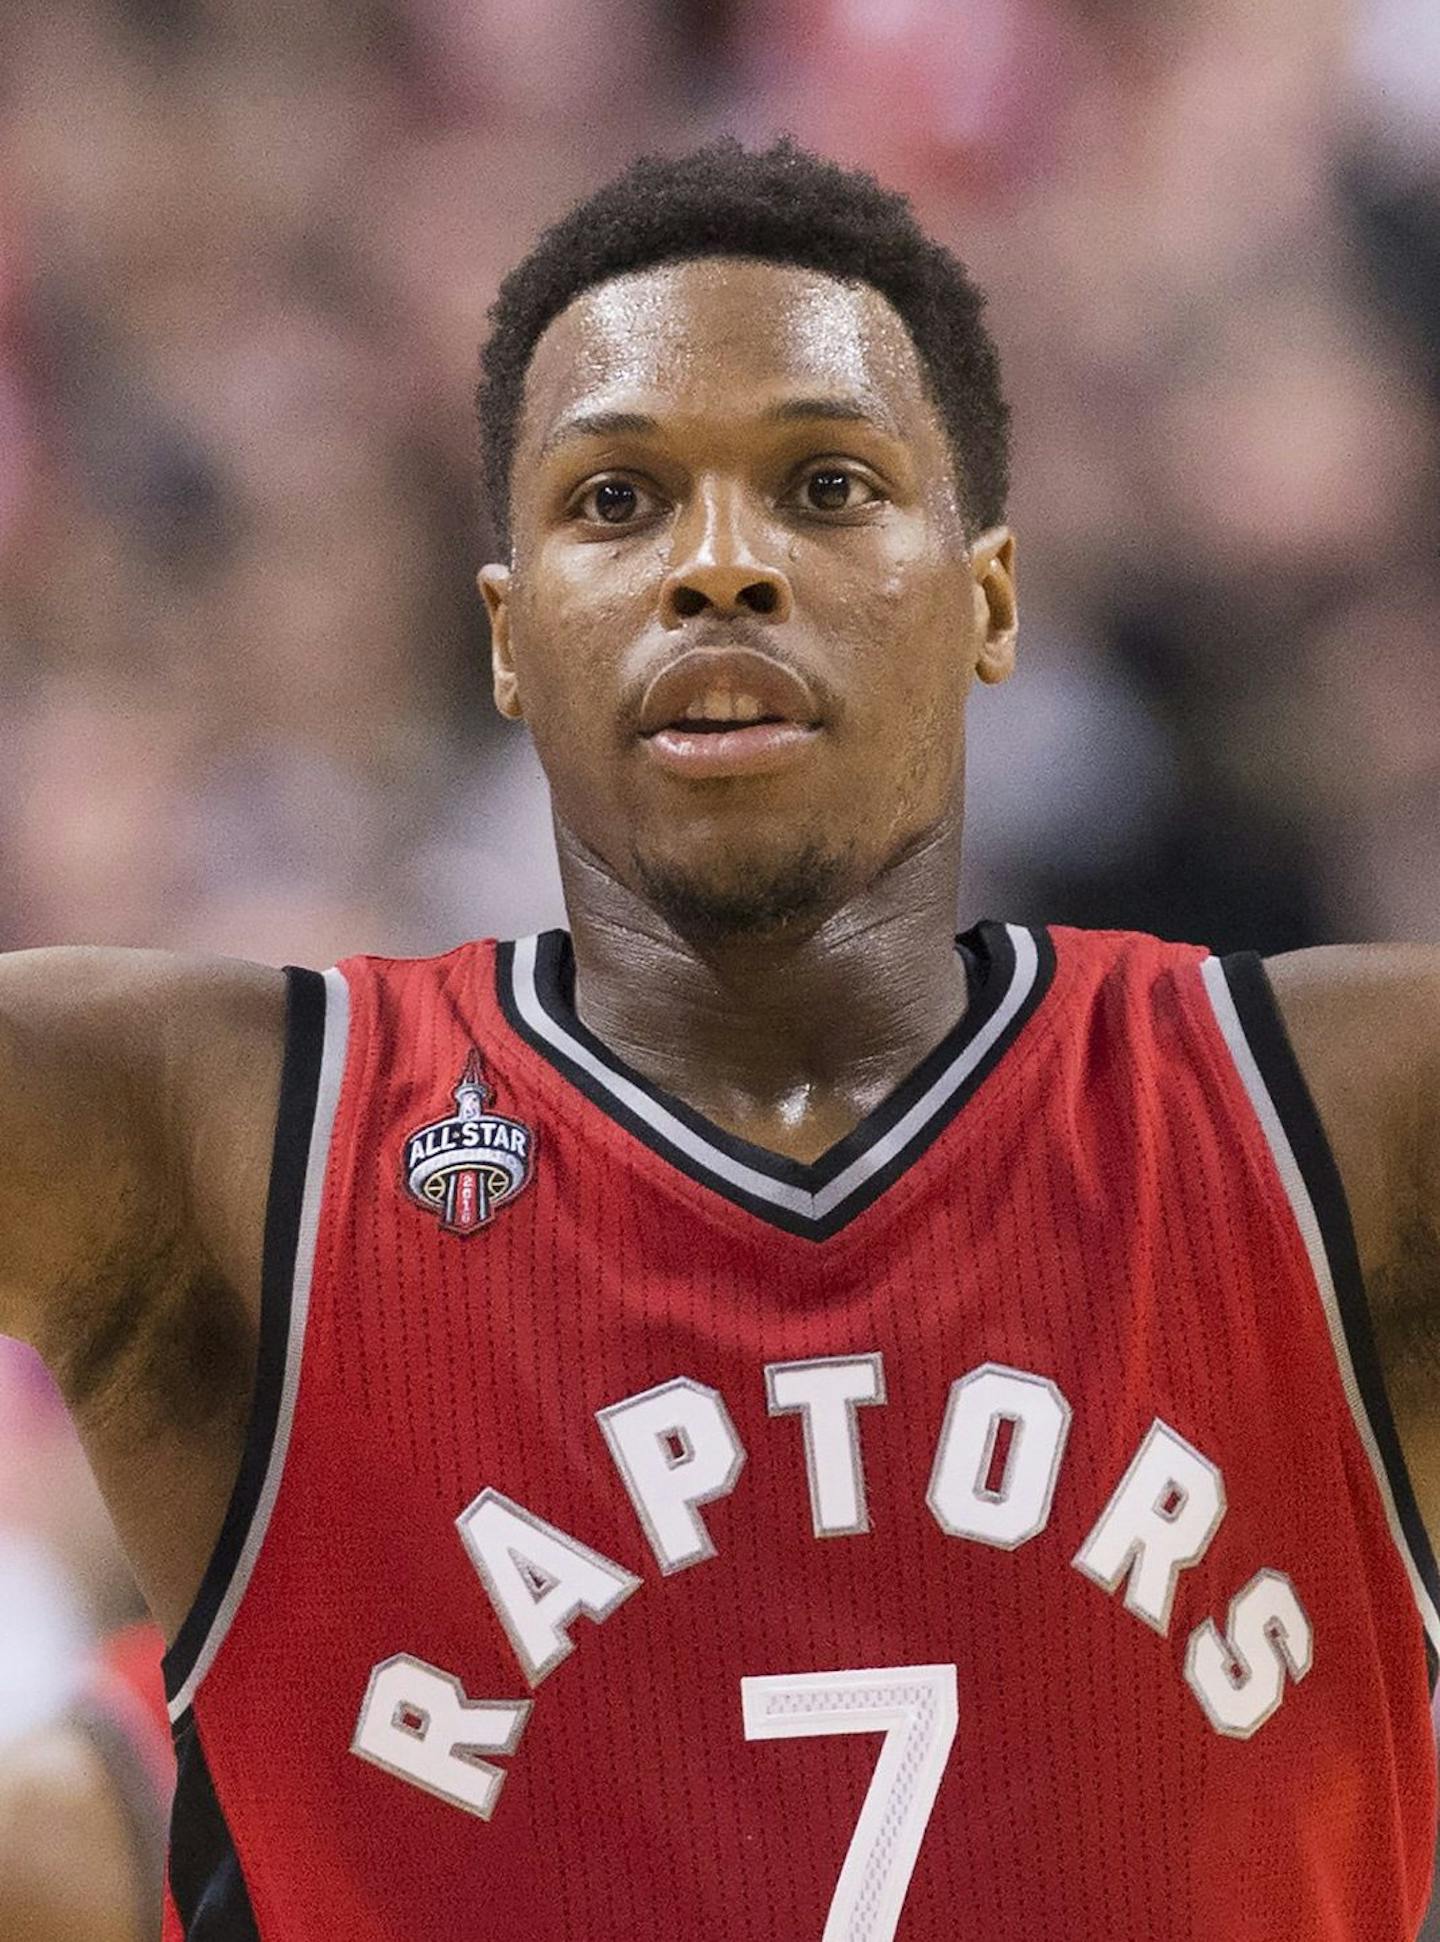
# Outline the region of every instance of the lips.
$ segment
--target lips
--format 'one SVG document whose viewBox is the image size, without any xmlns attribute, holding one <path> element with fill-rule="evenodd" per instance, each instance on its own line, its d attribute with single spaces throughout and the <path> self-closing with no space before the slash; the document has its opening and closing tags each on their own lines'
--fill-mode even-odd
<svg viewBox="0 0 1440 1942">
<path fill-rule="evenodd" d="M 651 758 L 671 773 L 693 780 L 774 772 L 801 756 L 819 733 L 819 712 L 813 693 L 800 675 L 757 650 L 734 647 L 718 649 L 692 649 L 653 678 L 642 699 L 638 731 Z"/>
<path fill-rule="evenodd" d="M 821 730 L 791 722 L 764 722 L 732 729 L 692 731 L 666 727 L 645 740 L 644 746 L 651 759 L 670 772 L 691 780 L 772 773 L 787 766 L 809 749 Z"/>
<path fill-rule="evenodd" d="M 735 719 L 734 701 L 745 696 L 759 708 L 758 721 L 813 728 L 818 724 L 819 710 L 808 684 L 796 672 L 755 649 L 734 647 L 690 650 L 651 679 L 642 699 L 637 732 L 644 737 L 669 729 L 691 733 L 696 719 L 712 719 L 704 713 L 708 697 L 725 696 L 731 705 L 726 719 Z"/>
</svg>

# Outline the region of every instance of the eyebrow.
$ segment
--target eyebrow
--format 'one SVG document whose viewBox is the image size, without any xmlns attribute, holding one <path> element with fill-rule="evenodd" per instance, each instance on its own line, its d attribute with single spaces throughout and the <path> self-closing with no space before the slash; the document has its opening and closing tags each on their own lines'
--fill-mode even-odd
<svg viewBox="0 0 1440 1942">
<path fill-rule="evenodd" d="M 794 398 L 774 405 L 763 414 L 764 421 L 770 423 L 786 423 L 804 420 L 823 420 L 869 424 L 892 436 L 900 436 L 892 415 L 876 401 L 850 397 L 821 395 Z"/>
<path fill-rule="evenodd" d="M 539 457 L 544 459 L 560 446 L 581 439 L 626 435 L 643 435 L 652 433 L 659 429 L 657 420 L 644 414 L 622 411 L 595 411 L 577 413 L 563 419 L 550 430 L 541 446 Z"/>
<path fill-rule="evenodd" d="M 868 424 L 894 438 L 901 435 L 890 414 L 879 406 L 855 397 L 809 396 L 789 399 L 768 407 L 762 415 L 762 423 L 781 424 L 810 420 Z M 659 420 L 647 414 L 620 410 L 576 412 L 553 426 L 541 445 L 539 456 L 543 461 L 561 446 L 587 438 L 652 435 L 662 430 Z"/>
</svg>

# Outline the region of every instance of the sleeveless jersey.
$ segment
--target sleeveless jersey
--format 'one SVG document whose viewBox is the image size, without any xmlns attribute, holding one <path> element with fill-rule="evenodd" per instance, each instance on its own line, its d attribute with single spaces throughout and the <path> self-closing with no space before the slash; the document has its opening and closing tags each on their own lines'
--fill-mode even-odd
<svg viewBox="0 0 1440 1942">
<path fill-rule="evenodd" d="M 964 1018 L 883 1105 L 813 1165 L 735 1139 L 628 1067 L 579 1020 L 566 934 L 289 975 L 288 1039 L 268 1213 L 260 1365 L 247 1450 L 213 1561 L 165 1669 L 181 1769 L 170 1844 L 171 1942 L 604 1942 L 675 1933 L 712 1942 L 1412 1942 L 1427 1901 L 1437 1815 L 1432 1722 L 1440 1585 L 1388 1407 L 1340 1181 L 1259 962 L 1127 934 L 981 924 L 960 940 L 971 991 Z"/>
</svg>

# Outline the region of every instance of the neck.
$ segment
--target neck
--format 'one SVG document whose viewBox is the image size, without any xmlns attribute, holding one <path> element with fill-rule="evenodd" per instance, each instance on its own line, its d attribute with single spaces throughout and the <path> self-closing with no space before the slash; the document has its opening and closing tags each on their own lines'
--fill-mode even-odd
<svg viewBox="0 0 1440 1942">
<path fill-rule="evenodd" d="M 675 931 L 562 826 L 557 835 L 576 963 L 576 1009 L 583 1022 L 627 1063 L 722 1127 L 773 1151 L 801 1160 L 814 1160 L 885 1098 L 963 1015 L 967 998 L 963 969 L 954 947 L 960 829 L 947 825 L 898 859 L 859 893 L 804 934 L 737 938 L 696 944 Z"/>
</svg>

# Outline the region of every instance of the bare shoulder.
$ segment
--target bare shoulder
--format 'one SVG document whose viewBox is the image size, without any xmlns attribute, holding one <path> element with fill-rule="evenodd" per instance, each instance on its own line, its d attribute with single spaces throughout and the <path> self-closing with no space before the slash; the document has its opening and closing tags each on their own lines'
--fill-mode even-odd
<svg viewBox="0 0 1440 1942">
<path fill-rule="evenodd" d="M 1380 1143 L 1393 1160 L 1412 1161 L 1433 1094 L 1430 1082 L 1440 1068 L 1440 948 L 1412 945 L 1357 945 L 1324 947 L 1268 958 L 1265 966 L 1297 1058 L 1328 1130 Z"/>
<path fill-rule="evenodd" d="M 1358 1072 L 1399 1069 L 1412 1054 L 1440 1056 L 1440 946 L 1397 944 L 1366 944 L 1319 947 L 1268 958 L 1264 964 L 1294 1042 L 1304 1037 L 1314 1055 L 1336 1063 L 1348 1060 Z"/>
<path fill-rule="evenodd" d="M 248 1214 L 248 1180 L 236 1199 L 225 1186 L 234 1169 L 213 1174 L 213 1193 L 197 1192 L 214 1141 L 225 1137 L 240 1156 L 256 1141 L 277 1087 L 283 1039 L 283 977 L 275 970 L 241 961 L 69 948 L 0 956 L 0 1327 L 48 1352 L 85 1341 L 85 1302 L 97 1318 L 100 1291 L 131 1282 L 131 1266 L 153 1266 L 156 1249 L 166 1249 L 175 1267 L 184 1253 L 226 1250 Z"/>
<path fill-rule="evenodd" d="M 133 1942 L 136 1891 L 125 1825 L 97 1752 L 78 1729 L 57 1724 L 0 1749 L 0 1935 L 49 1942 Z"/>
<path fill-rule="evenodd" d="M 1377 1353 L 1417 1507 L 1435 1549 L 1440 1550 L 1440 1187 L 1440 950 L 1417 946 L 1361 946 L 1308 951 L 1269 960 L 1266 966 L 1294 1048 L 1341 1174 L 1354 1228 Z"/>
<path fill-rule="evenodd" d="M 76 949 L 0 957 L 0 1329 L 33 1343 L 58 1383 L 150 1608 L 172 1638 L 194 1596 L 238 1471 L 257 1360 L 265 1210 L 285 1043 L 285 981 L 281 972 L 241 962 Z"/>
<path fill-rule="evenodd" d="M 0 1269 L 0 1327 L 45 1346 L 48 1294 L 85 1283 L 90 1268 L 122 1258 L 130 1245 L 143 1248 L 168 1221 L 183 1222 L 196 1210 L 191 1185 L 207 1123 L 200 1104 L 216 1099 L 215 1076 L 225 1070 L 232 1081 L 218 1096 L 244 1119 L 264 1116 L 264 1101 L 277 1084 L 284 1032 L 283 974 L 236 960 L 182 958 L 161 953 L 65 948 L 0 956 Z"/>
<path fill-rule="evenodd" d="M 283 974 L 273 968 L 237 959 L 180 955 L 166 952 L 66 946 L 0 955 L 0 1017 L 10 1034 L 33 1050 L 74 1048 L 109 1065 L 128 1057 L 141 1064 L 182 1049 L 198 1035 L 216 1030 L 264 1035 L 277 1024 L 283 1008 Z"/>
</svg>

